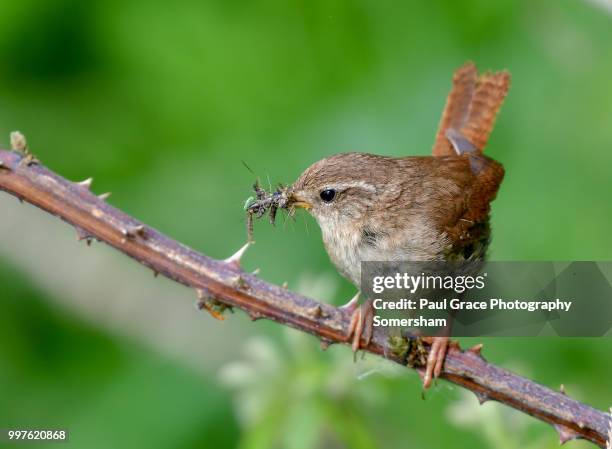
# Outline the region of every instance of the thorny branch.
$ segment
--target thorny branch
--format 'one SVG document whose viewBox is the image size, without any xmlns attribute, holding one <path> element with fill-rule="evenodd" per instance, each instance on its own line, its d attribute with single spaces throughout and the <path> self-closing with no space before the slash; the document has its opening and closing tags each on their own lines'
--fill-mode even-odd
<svg viewBox="0 0 612 449">
<path fill-rule="evenodd" d="M 240 266 L 240 258 L 246 246 L 228 260 L 215 260 L 199 253 L 173 240 L 106 203 L 107 195 L 97 196 L 90 192 L 91 179 L 78 183 L 70 182 L 40 165 L 26 149 L 13 144 L 14 151 L 0 150 L 0 188 L 11 194 L 61 218 L 75 227 L 79 240 L 90 242 L 94 239 L 105 242 L 150 268 L 154 271 L 196 290 L 203 306 L 219 316 L 225 306 L 243 309 L 253 320 L 267 318 L 311 334 L 319 338 L 324 346 L 345 341 L 350 318 L 346 312 L 329 305 L 315 301 L 259 279 L 256 275 L 245 273 Z M 490 400 L 498 401 L 553 425 L 559 434 L 561 443 L 572 439 L 583 438 L 601 447 L 606 447 L 611 419 L 609 415 L 568 397 L 563 390 L 555 391 L 489 363 L 480 354 L 481 346 L 462 351 L 458 347 L 450 348 L 441 377 L 474 392 L 481 403 Z M 365 350 L 404 365 L 410 365 L 422 373 L 421 365 L 423 346 L 411 344 L 412 340 L 391 344 L 382 329 L 375 328 L 373 338 Z"/>
</svg>

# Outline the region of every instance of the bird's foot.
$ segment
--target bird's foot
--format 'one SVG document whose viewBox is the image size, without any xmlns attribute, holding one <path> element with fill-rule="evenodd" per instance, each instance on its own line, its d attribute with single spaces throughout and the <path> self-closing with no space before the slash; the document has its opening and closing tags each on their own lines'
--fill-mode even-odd
<svg viewBox="0 0 612 449">
<path fill-rule="evenodd" d="M 433 378 L 437 378 L 440 376 L 449 344 L 450 338 L 446 335 L 441 337 L 423 337 L 423 341 L 431 344 L 430 350 L 428 356 L 423 379 L 423 385 L 424 389 L 428 389 L 431 385 Z"/>
<path fill-rule="evenodd" d="M 349 329 L 346 340 L 352 342 L 351 345 L 354 354 L 362 347 L 367 347 L 371 340 L 373 332 L 373 326 L 374 310 L 372 301 L 368 300 L 363 304 L 358 304 L 359 294 L 358 292 L 348 303 L 340 308 L 351 314 Z"/>
</svg>

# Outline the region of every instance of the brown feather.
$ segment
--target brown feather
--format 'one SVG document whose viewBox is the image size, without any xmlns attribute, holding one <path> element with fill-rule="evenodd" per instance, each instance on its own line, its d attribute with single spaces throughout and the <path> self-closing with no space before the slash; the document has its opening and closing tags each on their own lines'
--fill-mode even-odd
<svg viewBox="0 0 612 449">
<path fill-rule="evenodd" d="M 507 71 L 502 71 L 491 74 L 489 73 L 483 75 L 479 78 L 476 90 L 471 104 L 469 116 L 467 123 L 460 129 L 463 134 L 479 151 L 483 151 L 487 143 L 490 134 L 494 126 L 497 114 L 502 105 L 510 86 L 510 75 Z"/>
<path fill-rule="evenodd" d="M 447 99 L 439 125 L 434 145 L 432 152 L 433 156 L 455 155 L 456 154 L 450 143 L 446 137 L 446 131 L 451 128 L 459 130 L 464 126 L 467 121 L 470 107 L 474 93 L 477 79 L 477 71 L 476 67 L 472 62 L 468 62 L 456 71 L 453 77 L 452 87 Z"/>
<path fill-rule="evenodd" d="M 510 85 L 510 76 L 508 72 L 504 71 L 493 73 L 486 73 L 477 78 L 477 69 L 473 63 L 469 62 L 456 71 L 453 78 L 453 84 L 445 105 L 432 152 L 432 156 L 441 156 L 456 155 L 455 151 L 447 137 L 447 131 L 454 130 L 460 132 L 479 152 L 483 151 L 493 128 L 497 114 L 508 92 Z"/>
</svg>

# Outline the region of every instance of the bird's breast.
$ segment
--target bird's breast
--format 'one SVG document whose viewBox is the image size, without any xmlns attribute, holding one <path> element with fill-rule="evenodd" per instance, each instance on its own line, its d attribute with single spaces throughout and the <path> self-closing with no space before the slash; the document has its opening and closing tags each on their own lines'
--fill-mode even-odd
<svg viewBox="0 0 612 449">
<path fill-rule="evenodd" d="M 361 284 L 361 261 L 381 261 L 401 259 L 401 255 L 397 254 L 389 248 L 390 238 L 385 234 L 372 231 L 370 228 L 359 225 L 342 225 L 337 223 L 329 226 L 322 223 L 322 235 L 325 247 L 332 262 L 341 274 L 359 288 Z"/>
<path fill-rule="evenodd" d="M 333 225 L 331 226 L 321 226 L 323 241 L 330 259 L 340 273 L 354 284 L 359 287 L 360 283 L 361 260 L 359 248 L 360 244 L 359 231 L 351 226 Z"/>
</svg>

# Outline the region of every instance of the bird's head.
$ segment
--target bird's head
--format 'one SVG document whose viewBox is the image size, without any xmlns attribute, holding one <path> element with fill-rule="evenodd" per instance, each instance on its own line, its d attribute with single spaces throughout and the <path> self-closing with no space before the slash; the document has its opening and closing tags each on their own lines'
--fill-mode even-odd
<svg viewBox="0 0 612 449">
<path fill-rule="evenodd" d="M 389 170 L 392 165 L 390 158 L 361 153 L 342 153 L 321 160 L 308 167 L 288 190 L 289 208 L 306 208 L 315 218 L 322 228 L 333 226 L 344 226 L 354 223 L 363 221 L 368 212 L 372 210 L 389 179 Z"/>
</svg>

